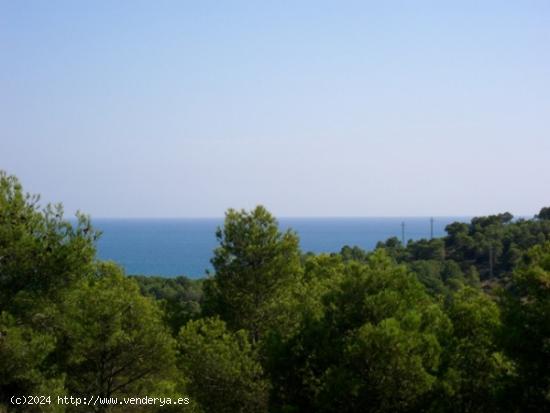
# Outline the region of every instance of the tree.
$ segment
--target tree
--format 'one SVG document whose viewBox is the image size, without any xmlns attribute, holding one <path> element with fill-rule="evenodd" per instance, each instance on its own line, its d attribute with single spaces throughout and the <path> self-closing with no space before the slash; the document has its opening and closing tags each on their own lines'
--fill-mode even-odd
<svg viewBox="0 0 550 413">
<path fill-rule="evenodd" d="M 65 344 L 65 355 L 64 366 L 67 376 L 67 388 L 73 394 L 106 397 L 122 395 L 149 395 L 165 379 L 170 378 L 175 362 L 174 341 L 162 322 L 161 314 L 154 302 L 140 294 L 137 284 L 134 280 L 125 277 L 121 270 L 113 264 L 99 263 L 96 277 L 86 280 L 69 294 L 64 305 L 64 314 L 63 319 L 64 333 L 61 338 Z M 98 406 L 99 412 L 104 406 Z"/>
<path fill-rule="evenodd" d="M 200 302 L 202 294 L 202 279 L 192 280 L 182 276 L 171 278 L 156 276 L 132 276 L 138 282 L 142 294 L 154 298 L 161 307 L 163 311 L 165 321 L 169 326 L 174 336 L 177 335 L 181 327 L 188 321 L 199 317 L 201 312 L 200 306 Z"/>
<path fill-rule="evenodd" d="M 498 411 L 498 407 L 506 379 L 513 369 L 513 364 L 501 353 L 497 338 L 501 330 L 500 312 L 496 303 L 480 290 L 470 287 L 463 287 L 447 300 L 446 312 L 452 322 L 453 330 L 445 344 L 442 358 L 441 375 L 441 381 L 436 392 L 437 398 L 435 411 L 445 410 L 450 412 L 463 413 Z"/>
<path fill-rule="evenodd" d="M 407 249 L 397 237 L 392 237 L 383 242 L 379 241 L 376 245 L 376 249 L 384 249 L 388 255 L 394 259 L 398 262 L 404 261 L 410 258 Z"/>
<path fill-rule="evenodd" d="M 95 250 L 94 242 L 99 234 L 91 227 L 89 218 L 80 214 L 75 225 L 63 219 L 63 210 L 61 205 L 53 206 L 49 205 L 42 209 L 39 205 L 39 197 L 25 194 L 18 179 L 0 170 L 0 308 L 13 310 L 21 316 L 25 313 L 31 315 L 36 302 L 41 302 L 46 299 L 55 300 L 58 294 L 91 271 Z"/>
<path fill-rule="evenodd" d="M 341 248 L 340 255 L 344 261 L 348 262 L 353 260 L 361 262 L 365 262 L 368 256 L 368 252 L 364 250 L 357 246 L 351 247 L 346 245 Z"/>
<path fill-rule="evenodd" d="M 360 412 L 365 411 L 380 412 L 411 411 L 421 397 L 431 390 L 436 380 L 435 371 L 437 367 L 441 349 L 435 335 L 427 334 L 420 329 L 421 321 L 420 314 L 414 314 L 403 320 L 388 317 L 377 324 L 366 323 L 358 329 L 348 341 L 344 351 L 341 365 L 327 376 L 328 391 L 342 390 L 347 393 L 346 411 Z"/>
<path fill-rule="evenodd" d="M 178 364 L 184 375 L 189 381 L 188 386 L 192 400 L 197 400 L 205 412 L 234 413 L 258 413 L 267 411 L 268 384 L 262 378 L 263 372 L 259 363 L 255 360 L 256 355 L 249 341 L 247 332 L 242 330 L 232 333 L 227 330 L 224 322 L 216 318 L 212 319 L 208 318 L 189 322 L 182 329 L 178 337 L 178 347 L 179 351 Z"/>
<path fill-rule="evenodd" d="M 545 244 L 533 247 L 527 255 L 524 261 L 514 273 L 511 282 L 510 288 L 503 301 L 503 310 L 505 329 L 505 348 L 508 354 L 518 365 L 517 391 L 521 395 L 518 403 L 521 407 L 521 411 L 530 412 L 550 411 L 550 258 L 550 241 Z"/>
<path fill-rule="evenodd" d="M 19 324 L 16 319 L 6 312 L 2 312 L 0 318 L 0 411 L 8 411 L 11 396 L 18 395 L 46 394 L 54 398 L 64 392 L 64 382 L 62 376 L 45 368 L 47 357 L 51 355 L 55 348 L 56 340 L 52 334 L 37 331 L 28 326 Z M 57 407 L 54 402 L 54 405 L 47 407 L 45 411 L 58 411 Z M 6 410 L 1 407 L 6 405 Z"/>
<path fill-rule="evenodd" d="M 272 363 L 276 368 L 272 376 L 277 393 L 274 399 L 289 411 L 310 411 L 383 412 L 412 410 L 434 387 L 441 350 L 439 338 L 449 327 L 449 322 L 437 304 L 427 295 L 422 286 L 404 266 L 397 265 L 381 248 L 369 256 L 366 265 L 353 261 L 345 265 L 334 261 L 329 272 L 325 272 L 333 281 L 331 288 L 314 289 L 315 294 L 322 294 L 319 300 L 323 310 L 312 313 L 313 317 L 306 318 L 298 333 L 279 346 L 279 356 Z"/>
<path fill-rule="evenodd" d="M 56 336 L 58 311 L 57 305 L 71 288 L 91 273 L 95 251 L 94 242 L 98 235 L 91 226 L 89 218 L 79 213 L 76 224 L 64 220 L 62 205 L 39 207 L 39 197 L 26 194 L 17 178 L 0 171 L 0 373 L 0 402 L 6 403 L 6 397 L 16 394 L 37 394 L 41 392 L 52 395 L 64 391 L 63 372 L 58 369 L 55 363 L 59 343 Z"/>
<path fill-rule="evenodd" d="M 543 207 L 540 211 L 536 217 L 537 218 L 541 220 L 550 220 L 550 207 Z"/>
<path fill-rule="evenodd" d="M 326 296 L 325 301 L 329 308 L 326 319 L 336 339 L 333 349 L 341 354 L 334 365 L 328 368 L 323 375 L 323 384 L 318 407 L 327 411 L 338 409 L 349 411 L 364 411 L 366 405 L 370 412 L 406 411 L 413 408 L 431 389 L 435 382 L 441 348 L 438 339 L 448 328 L 449 323 L 437 304 L 428 296 L 414 275 L 409 273 L 405 267 L 394 263 L 381 249 L 370 257 L 366 266 L 351 265 L 347 269 L 347 275 L 339 286 Z M 330 394 L 340 394 L 344 397 L 337 402 Z"/>
<path fill-rule="evenodd" d="M 255 344 L 277 320 L 281 297 L 288 293 L 293 283 L 299 280 L 301 269 L 298 237 L 292 231 L 280 232 L 275 218 L 261 205 L 249 212 L 230 209 L 226 214 L 224 228 L 219 228 L 216 235 L 220 245 L 215 249 L 212 261 L 215 272 L 214 277 L 205 282 L 205 306 L 211 313 L 219 314 L 232 330 L 244 329 L 250 332 L 252 340 Z"/>
</svg>

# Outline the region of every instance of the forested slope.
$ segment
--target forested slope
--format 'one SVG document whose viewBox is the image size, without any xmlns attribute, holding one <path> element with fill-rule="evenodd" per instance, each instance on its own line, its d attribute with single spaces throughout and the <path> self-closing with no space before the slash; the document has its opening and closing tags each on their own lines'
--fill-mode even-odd
<svg viewBox="0 0 550 413">
<path fill-rule="evenodd" d="M 370 252 L 346 245 L 338 254 L 303 254 L 296 233 L 280 231 L 274 217 L 262 206 L 250 211 L 228 210 L 223 227 L 217 231 L 218 246 L 212 253 L 213 274 L 201 281 L 176 278 L 126 276 L 116 264 L 98 261 L 94 247 L 99 234 L 87 216 L 80 215 L 75 225 L 64 219 L 61 206 L 40 207 L 38 197 L 26 195 L 16 177 L 0 173 L 0 411 L 68 411 L 307 412 L 550 412 L 550 209 L 544 207 L 535 218 L 515 220 L 507 213 L 449 225 L 444 238 L 408 242 L 405 246 L 393 237 Z M 11 395 L 119 396 L 189 397 L 190 405 L 92 407 L 53 404 L 21 407 L 10 404 Z"/>
</svg>

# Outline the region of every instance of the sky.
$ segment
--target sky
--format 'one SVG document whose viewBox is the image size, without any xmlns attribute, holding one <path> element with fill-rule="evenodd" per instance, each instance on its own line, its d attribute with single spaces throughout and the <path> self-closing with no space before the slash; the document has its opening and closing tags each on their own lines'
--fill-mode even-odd
<svg viewBox="0 0 550 413">
<path fill-rule="evenodd" d="M 19 177 L 27 191 L 42 194 L 43 202 L 62 202 L 68 215 L 80 210 L 95 217 L 220 217 L 228 207 L 249 209 L 261 203 L 278 216 L 467 216 L 505 212 L 531 216 L 550 203 L 550 3 L 546 1 L 314 1 L 92 1 L 0 1 L 0 168 Z"/>
</svg>

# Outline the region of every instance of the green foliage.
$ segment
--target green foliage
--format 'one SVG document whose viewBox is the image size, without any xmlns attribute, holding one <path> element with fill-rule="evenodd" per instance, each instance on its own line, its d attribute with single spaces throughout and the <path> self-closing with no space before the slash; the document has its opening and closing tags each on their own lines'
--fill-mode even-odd
<svg viewBox="0 0 550 413">
<path fill-rule="evenodd" d="M 507 213 L 485 217 L 472 218 L 471 224 L 455 223 L 446 227 L 448 235 L 445 239 L 446 256 L 460 264 L 464 271 L 474 265 L 482 280 L 493 279 L 505 279 L 509 277 L 514 267 L 519 263 L 522 253 L 533 246 L 541 244 L 550 238 L 550 220 L 522 220 L 512 221 L 512 215 Z"/>
<path fill-rule="evenodd" d="M 451 412 L 477 412 L 498 411 L 498 401 L 504 388 L 505 377 L 513 373 L 513 366 L 502 353 L 497 344 L 497 337 L 502 328 L 499 309 L 495 302 L 480 290 L 470 287 L 463 287 L 451 296 L 446 305 L 446 312 L 452 322 L 453 330 L 445 344 L 441 371 L 442 379 L 437 392 L 436 411 L 445 410 Z"/>
<path fill-rule="evenodd" d="M 142 294 L 154 298 L 162 307 L 165 320 L 170 327 L 173 334 L 177 334 L 182 326 L 188 321 L 196 318 L 200 316 L 201 312 L 200 302 L 202 297 L 202 280 L 191 280 L 182 276 L 172 278 L 149 276 L 132 276 L 138 282 Z"/>
<path fill-rule="evenodd" d="M 206 319 L 191 321 L 182 329 L 178 337 L 179 358 L 178 363 L 183 373 L 189 380 L 188 387 L 193 400 L 197 400 L 205 412 L 250 413 L 267 412 L 267 396 L 268 384 L 263 378 L 262 368 L 256 360 L 256 355 L 249 341 L 247 332 L 242 330 L 232 333 L 227 330 L 224 322 L 218 319 Z"/>
<path fill-rule="evenodd" d="M 329 307 L 326 320 L 336 339 L 336 346 L 342 348 L 342 358 L 325 372 L 326 387 L 321 398 L 323 406 L 331 406 L 326 396 L 338 391 L 345 395 L 346 411 L 362 411 L 368 405 L 370 410 L 379 412 L 409 409 L 432 387 L 441 350 L 438 341 L 438 336 L 447 329 L 448 322 L 436 303 L 431 300 L 413 275 L 402 266 L 395 265 L 381 250 L 371 256 L 366 266 L 352 265 L 347 268 L 347 273 L 340 286 L 325 298 L 325 304 Z M 332 408 L 340 407 L 333 404 Z"/>
<path fill-rule="evenodd" d="M 510 357 L 518 364 L 518 374 L 516 384 L 516 392 L 520 394 L 520 403 L 522 411 L 529 412 L 550 411 L 550 242 L 543 245 L 537 246 L 530 251 L 522 265 L 515 271 L 511 281 L 511 286 L 504 298 L 504 320 L 507 328 L 504 334 L 505 348 Z"/>
<path fill-rule="evenodd" d="M 274 385 L 279 393 L 275 398 L 282 409 L 301 411 L 366 411 L 381 412 L 412 408 L 433 387 L 441 349 L 437 338 L 449 329 L 449 322 L 437 304 L 433 302 L 413 275 L 407 272 L 405 267 L 397 265 L 382 250 L 370 256 L 366 264 L 352 262 L 345 266 L 334 266 L 329 276 L 334 283 L 331 289 L 325 289 L 319 298 L 323 317 L 306 320 L 300 333 L 280 345 L 271 362 Z"/>
<path fill-rule="evenodd" d="M 9 397 L 15 394 L 36 394 L 40 391 L 53 395 L 64 392 L 64 375 L 55 364 L 59 343 L 56 334 L 58 311 L 57 306 L 68 290 L 90 274 L 95 253 L 94 241 L 99 234 L 91 228 L 89 218 L 80 214 L 75 225 L 63 219 L 63 211 L 60 205 L 39 208 L 39 197 L 25 194 L 19 181 L 0 170 L 0 386 L 0 404 L 7 405 Z M 56 411 L 53 406 L 47 411 Z"/>
<path fill-rule="evenodd" d="M 368 253 L 364 250 L 359 247 L 355 246 L 351 247 L 346 245 L 340 250 L 340 255 L 345 262 L 354 261 L 362 262 L 366 262 L 368 257 Z"/>
<path fill-rule="evenodd" d="M 4 311 L 0 316 L 0 372 L 0 412 L 2 404 L 8 405 L 11 396 L 25 394 L 61 394 L 63 390 L 63 378 L 48 369 L 47 358 L 55 348 L 56 338 L 50 334 L 39 332 L 27 326 L 18 324 L 15 318 Z"/>
<path fill-rule="evenodd" d="M 440 239 L 409 241 L 405 247 L 396 237 L 379 243 L 374 252 L 346 246 L 338 254 L 300 254 L 296 233 L 279 231 L 275 218 L 262 206 L 250 211 L 228 210 L 223 228 L 216 231 L 219 244 L 212 260 L 216 274 L 206 280 L 191 281 L 185 278 L 128 277 L 114 264 L 96 261 L 94 244 L 98 234 L 82 214 L 74 225 L 63 219 L 61 206 L 40 207 L 36 196 L 25 195 L 17 179 L 0 171 L 0 411 L 10 410 L 9 397 L 15 394 L 181 397 L 190 396 L 192 405 L 156 407 L 154 411 L 223 412 L 445 412 L 454 413 L 550 411 L 550 208 L 543 208 L 534 220 L 516 220 L 508 213 L 472 219 L 470 223 L 453 223 L 447 227 L 447 236 Z M 74 407 L 53 405 L 48 408 L 24 411 L 79 411 Z"/>
<path fill-rule="evenodd" d="M 157 382 L 170 375 L 175 363 L 174 342 L 162 321 L 160 310 L 151 300 L 141 295 L 135 281 L 125 277 L 119 268 L 112 264 L 99 264 L 96 276 L 84 281 L 68 295 L 63 305 L 63 339 L 65 343 L 65 356 L 64 367 L 67 374 L 67 387 L 71 394 L 85 395 L 93 394 L 102 397 L 129 395 L 147 395 L 154 390 Z"/>
<path fill-rule="evenodd" d="M 432 260 L 413 260 L 408 265 L 411 271 L 424 286 L 429 293 L 434 296 L 442 295 L 446 296 L 466 285 L 479 287 L 479 277 L 474 266 L 465 275 L 462 271 L 460 267 L 455 261 L 451 260 L 438 261 Z"/>
<path fill-rule="evenodd" d="M 376 249 L 384 249 L 388 255 L 398 262 L 402 262 L 409 259 L 409 255 L 406 248 L 402 243 L 397 237 L 392 237 L 383 242 L 379 241 L 376 246 Z"/>
<path fill-rule="evenodd" d="M 445 259 L 445 247 L 443 239 L 434 239 L 430 240 L 422 239 L 421 240 L 414 242 L 409 243 L 407 247 L 408 255 L 410 260 L 436 260 L 440 261 Z"/>
<path fill-rule="evenodd" d="M 24 193 L 18 180 L 0 170 L 0 308 L 13 309 L 19 314 L 29 311 L 28 305 L 33 302 L 32 297 L 42 300 L 48 298 L 55 299 L 58 293 L 90 272 L 95 252 L 94 242 L 98 235 L 92 228 L 88 217 L 78 214 L 78 220 L 75 226 L 63 219 L 62 205 L 50 206 L 40 210 L 38 196 L 32 196 Z M 17 302 L 24 297 L 24 305 Z"/>
<path fill-rule="evenodd" d="M 219 228 L 216 235 L 220 245 L 215 249 L 212 263 L 216 274 L 205 282 L 205 305 L 208 313 L 217 314 L 234 330 L 244 329 L 250 332 L 253 342 L 257 342 L 265 333 L 269 327 L 275 324 L 278 317 L 278 303 L 291 287 L 301 277 L 300 256 L 297 236 L 292 232 L 280 233 L 276 219 L 264 208 L 260 206 L 249 212 L 230 210 L 226 213 L 224 228 Z"/>
<path fill-rule="evenodd" d="M 535 220 L 513 219 L 512 214 L 506 213 L 484 217 L 474 217 L 469 224 L 460 222 L 454 222 L 446 227 L 447 236 L 439 239 L 411 241 L 404 247 L 398 239 L 394 237 L 377 244 L 377 249 L 383 249 L 398 262 L 413 264 L 413 269 L 427 285 L 429 289 L 434 291 L 441 290 L 442 285 L 433 277 L 437 271 L 432 264 L 415 265 L 419 261 L 440 262 L 452 261 L 459 265 L 467 284 L 473 285 L 479 282 L 479 277 L 483 281 L 506 281 L 514 268 L 520 261 L 523 253 L 533 246 L 541 244 L 550 239 L 550 219 L 546 218 L 549 214 L 544 207 Z M 369 253 L 357 249 L 351 254 L 349 250 L 343 251 L 346 257 L 363 257 Z M 452 288 L 458 288 L 459 284 L 455 283 Z"/>
<path fill-rule="evenodd" d="M 435 335 L 428 333 L 420 328 L 421 320 L 419 314 L 410 314 L 404 319 L 387 318 L 377 324 L 366 323 L 349 338 L 343 357 L 344 362 L 333 372 L 329 372 L 329 379 L 344 380 L 340 383 L 329 383 L 328 391 L 340 390 L 348 394 L 344 409 L 348 411 L 359 411 L 387 412 L 411 410 L 422 396 L 430 391 L 436 379 L 434 373 L 439 361 L 440 347 Z"/>
<path fill-rule="evenodd" d="M 537 218 L 541 220 L 550 220 L 550 207 L 543 207 L 540 211 L 536 217 Z"/>
</svg>

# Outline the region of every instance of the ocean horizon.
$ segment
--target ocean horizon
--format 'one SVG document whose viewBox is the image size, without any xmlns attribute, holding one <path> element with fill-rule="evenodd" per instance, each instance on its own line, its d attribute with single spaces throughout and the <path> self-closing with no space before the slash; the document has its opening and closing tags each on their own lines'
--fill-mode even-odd
<svg viewBox="0 0 550 413">
<path fill-rule="evenodd" d="M 210 260 L 217 245 L 215 233 L 217 228 L 223 224 L 223 218 L 97 218 L 93 220 L 94 227 L 103 232 L 97 244 L 99 259 L 115 261 L 130 275 L 155 275 L 169 277 L 183 275 L 193 279 L 206 276 L 208 270 L 212 270 Z M 402 238 L 402 223 L 405 222 L 405 240 L 429 239 L 431 231 L 430 217 L 312 217 L 310 218 L 278 218 L 281 230 L 291 229 L 297 232 L 300 239 L 300 246 L 303 252 L 325 253 L 338 252 L 346 245 L 359 247 L 371 251 L 379 241 L 384 241 L 391 237 Z M 445 236 L 445 227 L 455 221 L 468 222 L 471 217 L 433 217 L 433 237 Z"/>
</svg>

